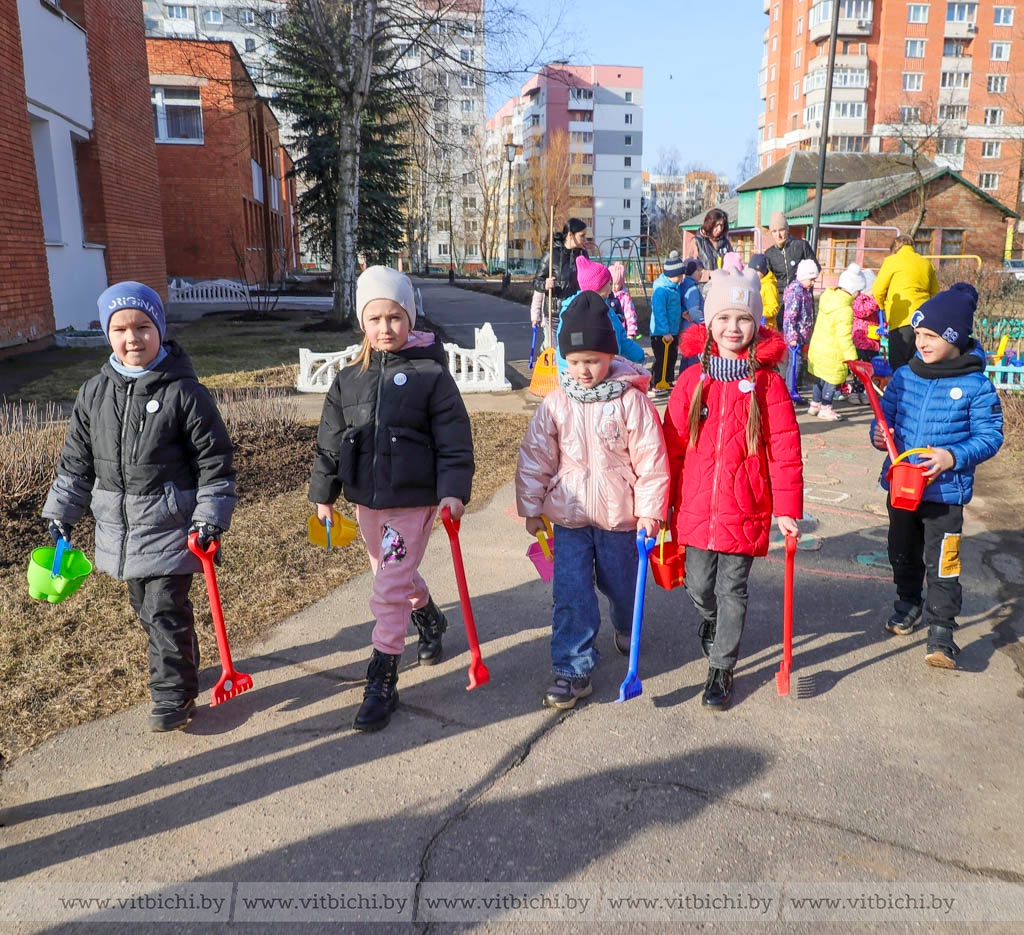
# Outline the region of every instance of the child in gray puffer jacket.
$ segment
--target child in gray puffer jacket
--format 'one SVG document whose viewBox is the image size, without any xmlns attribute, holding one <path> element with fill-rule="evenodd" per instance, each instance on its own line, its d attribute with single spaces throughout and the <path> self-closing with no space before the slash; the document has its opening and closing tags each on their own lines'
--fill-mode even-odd
<svg viewBox="0 0 1024 935">
<path fill-rule="evenodd" d="M 236 501 L 232 444 L 212 396 L 198 381 L 187 354 L 175 341 L 165 341 L 166 320 L 160 295 L 140 282 L 126 281 L 111 286 L 97 299 L 101 324 L 113 351 L 97 375 L 86 382 L 78 393 L 55 478 L 42 512 L 54 541 L 70 540 L 71 528 L 90 507 L 96 522 L 95 567 L 127 583 L 130 602 L 148 636 L 151 707 L 149 728 L 155 732 L 183 729 L 194 716 L 198 691 L 199 650 L 189 593 L 193 574 L 202 568 L 199 558 L 188 549 L 188 536 L 196 531 L 200 548 L 206 549 L 227 530 Z"/>
</svg>

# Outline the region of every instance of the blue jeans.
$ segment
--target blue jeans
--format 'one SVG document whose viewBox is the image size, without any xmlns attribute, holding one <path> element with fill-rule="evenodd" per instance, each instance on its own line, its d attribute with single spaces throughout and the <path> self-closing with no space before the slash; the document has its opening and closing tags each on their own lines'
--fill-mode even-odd
<svg viewBox="0 0 1024 935">
<path fill-rule="evenodd" d="M 812 388 L 812 401 L 827 406 L 831 406 L 837 389 L 836 385 L 828 383 L 821 379 L 817 379 Z"/>
<path fill-rule="evenodd" d="M 552 668 L 559 676 L 572 679 L 588 676 L 601 657 L 594 643 L 601 620 L 595 585 L 608 598 L 613 626 L 620 633 L 630 633 L 638 563 L 636 533 L 607 531 L 596 527 L 568 528 L 556 525 L 554 529 L 553 625 L 551 646 Z"/>
</svg>

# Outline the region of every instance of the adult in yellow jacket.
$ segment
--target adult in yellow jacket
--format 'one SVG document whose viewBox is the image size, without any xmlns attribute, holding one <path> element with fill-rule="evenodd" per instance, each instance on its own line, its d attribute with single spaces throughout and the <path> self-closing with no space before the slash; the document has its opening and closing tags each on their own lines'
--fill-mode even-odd
<svg viewBox="0 0 1024 935">
<path fill-rule="evenodd" d="M 760 294 L 762 299 L 763 315 L 763 322 L 767 327 L 778 330 L 779 293 L 777 280 L 774 273 L 769 269 L 765 255 L 760 253 L 751 254 L 748 266 L 756 271 L 760 278 Z"/>
<path fill-rule="evenodd" d="M 880 307 L 885 311 L 889 334 L 889 359 L 893 370 L 910 362 L 916 352 L 914 331 L 910 324 L 913 313 L 926 301 L 941 290 L 934 267 L 930 260 L 916 253 L 913 240 L 908 235 L 900 234 L 893 241 L 891 255 L 883 261 L 873 288 L 873 294 Z"/>
<path fill-rule="evenodd" d="M 832 403 L 838 386 L 846 380 L 848 369 L 846 361 L 858 359 L 852 337 L 853 313 L 852 305 L 854 297 L 866 287 L 864 273 L 858 264 L 853 263 L 840 275 L 837 287 L 828 289 L 820 295 L 818 311 L 808 349 L 808 369 L 816 379 L 808 412 L 828 421 L 836 421 L 841 418 L 833 410 Z"/>
</svg>

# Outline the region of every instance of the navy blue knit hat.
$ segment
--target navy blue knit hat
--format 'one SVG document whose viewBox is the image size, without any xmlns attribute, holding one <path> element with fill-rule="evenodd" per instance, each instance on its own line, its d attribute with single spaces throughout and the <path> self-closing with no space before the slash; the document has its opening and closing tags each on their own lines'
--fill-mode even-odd
<svg viewBox="0 0 1024 935">
<path fill-rule="evenodd" d="M 559 350 L 564 358 L 573 352 L 594 351 L 616 355 L 618 351 L 618 340 L 609 316 L 609 308 L 605 301 L 598 293 L 591 291 L 583 291 L 576 296 L 562 315 L 558 338 Z"/>
<path fill-rule="evenodd" d="M 932 331 L 963 352 L 968 346 L 973 328 L 973 318 L 978 302 L 978 293 L 974 286 L 966 282 L 956 282 L 948 289 L 939 293 L 922 304 L 911 318 L 911 325 L 915 328 L 924 328 Z"/>
<path fill-rule="evenodd" d="M 762 274 L 767 274 L 768 268 L 766 258 L 763 253 L 755 253 L 750 256 L 747 266 Z"/>
<path fill-rule="evenodd" d="M 101 328 L 107 337 L 110 320 L 115 313 L 123 309 L 132 308 L 140 310 L 150 318 L 157 328 L 162 342 L 166 331 L 166 318 L 161 298 L 152 288 L 135 281 L 123 281 L 108 287 L 97 299 Z"/>
<path fill-rule="evenodd" d="M 664 274 L 669 277 L 680 276 L 684 275 L 685 268 L 685 264 L 678 251 L 672 250 L 669 254 L 667 259 L 663 267 Z"/>
</svg>

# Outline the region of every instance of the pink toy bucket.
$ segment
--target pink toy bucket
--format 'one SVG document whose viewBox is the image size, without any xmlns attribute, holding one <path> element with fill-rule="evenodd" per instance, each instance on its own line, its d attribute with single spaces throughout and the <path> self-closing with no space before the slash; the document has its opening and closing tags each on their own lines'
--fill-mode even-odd
<svg viewBox="0 0 1024 935">
<path fill-rule="evenodd" d="M 537 541 L 531 544 L 526 551 L 526 555 L 534 564 L 542 580 L 546 583 L 551 582 L 554 573 L 553 554 L 553 532 L 550 522 L 547 517 L 542 515 L 542 519 L 544 523 L 544 529 L 536 533 Z"/>
</svg>

